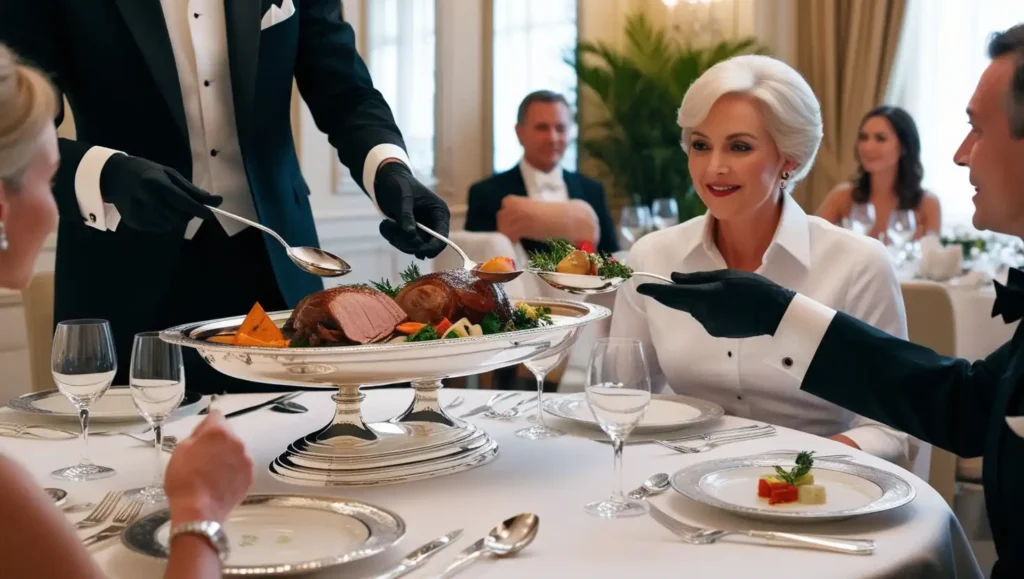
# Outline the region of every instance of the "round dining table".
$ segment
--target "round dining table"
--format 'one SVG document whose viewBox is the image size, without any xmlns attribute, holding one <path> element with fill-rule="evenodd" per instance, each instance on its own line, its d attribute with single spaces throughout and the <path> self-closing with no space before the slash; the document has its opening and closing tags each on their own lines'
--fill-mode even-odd
<svg viewBox="0 0 1024 579">
<path fill-rule="evenodd" d="M 672 473 L 701 461 L 778 450 L 813 450 L 820 454 L 852 454 L 855 461 L 899 474 L 917 490 L 913 502 L 892 510 L 829 523 L 782 524 L 748 520 L 696 503 L 671 490 L 649 500 L 674 517 L 696 526 L 732 530 L 755 529 L 785 531 L 875 540 L 877 550 L 872 555 L 853 555 L 765 545 L 740 536 L 705 545 L 688 545 L 648 516 L 614 520 L 598 519 L 584 512 L 585 503 L 609 497 L 613 481 L 613 454 L 610 444 L 575 434 L 538 441 L 519 438 L 514 432 L 528 423 L 525 415 L 511 422 L 478 415 L 468 419 L 484 429 L 501 445 L 497 457 L 490 463 L 453 475 L 394 485 L 357 487 L 294 486 L 273 478 L 266 467 L 291 441 L 328 422 L 334 411 L 330 391 L 304 393 L 294 400 L 310 409 L 306 414 L 284 414 L 262 409 L 228 420 L 245 444 L 256 465 L 252 493 L 279 493 L 343 497 L 375 504 L 401 516 L 408 528 L 401 542 L 379 555 L 318 572 L 313 577 L 371 578 L 397 565 L 406 553 L 456 528 L 465 530 L 457 542 L 434 556 L 408 577 L 436 577 L 460 552 L 506 518 L 528 512 L 540 516 L 537 538 L 518 555 L 504 558 L 485 557 L 463 570 L 458 577 L 499 578 L 581 577 L 594 578 L 721 577 L 742 578 L 982 577 L 960 525 L 944 501 L 928 484 L 898 466 L 827 439 L 780 427 L 774 437 L 725 444 L 699 454 L 682 454 L 649 442 L 625 445 L 622 482 L 627 492 L 656 472 Z M 80 483 L 55 480 L 48 473 L 80 459 L 81 440 L 36 440 L 0 436 L 0 451 L 16 459 L 30 471 L 40 487 L 58 487 L 68 491 L 68 504 L 87 501 L 98 502 L 107 491 L 129 489 L 150 483 L 155 468 L 152 447 L 127 436 L 90 436 L 90 454 L 93 461 L 117 469 L 112 478 Z M 149 579 L 161 576 L 166 562 L 130 551 L 116 538 L 90 548 L 102 571 L 112 579 Z M 401 412 L 413 397 L 409 389 L 369 389 L 362 409 L 367 421 L 386 420 Z M 465 401 L 448 411 L 456 416 L 482 404 L 494 393 L 488 391 L 444 389 L 439 394 L 443 406 L 461 395 Z M 225 413 L 270 399 L 272 394 L 240 394 L 216 398 L 215 408 Z M 728 416 L 691 427 L 694 433 L 748 425 L 748 420 Z M 185 437 L 203 417 L 189 415 L 166 425 L 165 433 Z M 40 423 L 40 419 L 3 408 L 0 422 Z M 78 531 L 84 537 L 96 530 Z M 86 516 L 68 515 L 70 521 Z"/>
</svg>

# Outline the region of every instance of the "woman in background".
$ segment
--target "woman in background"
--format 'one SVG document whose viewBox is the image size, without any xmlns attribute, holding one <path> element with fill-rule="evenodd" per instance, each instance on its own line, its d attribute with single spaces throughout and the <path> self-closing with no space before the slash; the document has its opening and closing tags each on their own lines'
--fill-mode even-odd
<svg viewBox="0 0 1024 579">
<path fill-rule="evenodd" d="M 53 122 L 58 106 L 53 88 L 39 72 L 18 64 L 13 54 L 0 43 L 0 288 L 23 289 L 31 278 L 38 252 L 57 223 L 57 209 L 50 186 L 59 162 L 57 134 Z M 0 535 L 0 578 L 69 579 L 104 577 L 74 530 L 29 473 L 10 459 L 0 454 L 0 520 L 6 529 Z M 232 434 L 224 417 L 213 411 L 186 440 L 179 443 L 168 465 L 164 485 L 168 499 L 172 526 L 186 522 L 215 521 L 221 523 L 246 494 L 253 480 L 253 465 L 241 441 Z M 166 578 L 212 578 L 221 576 L 219 554 L 204 536 L 178 533 L 171 542 Z"/>
<path fill-rule="evenodd" d="M 633 246 L 627 260 L 631 268 L 668 276 L 673 272 L 689 273 L 727 268 L 755 272 L 897 336 L 906 337 L 907 331 L 900 289 L 884 247 L 877 240 L 859 236 L 804 213 L 788 192 L 810 170 L 823 134 L 819 102 L 806 81 L 788 65 L 766 56 L 738 56 L 713 66 L 691 85 L 683 100 L 678 119 L 692 182 L 709 212 L 684 223 L 646 235 Z M 716 402 L 729 414 L 780 425 L 832 439 L 898 463 L 906 463 L 910 442 L 905 434 L 792 387 L 789 380 L 764 363 L 771 350 L 771 337 L 724 339 L 711 337 L 692 316 L 638 294 L 633 283 L 627 283 L 618 291 L 610 335 L 639 340 L 645 345 L 653 386 Z"/>
<path fill-rule="evenodd" d="M 892 106 L 880 106 L 868 112 L 861 121 L 855 152 L 858 169 L 853 182 L 844 182 L 832 189 L 818 210 L 817 215 L 837 225 L 849 217 L 852 209 L 857 204 L 870 204 L 874 206 L 875 222 L 868 232 L 869 237 L 879 238 L 887 230 L 890 214 L 897 210 L 911 210 L 915 212 L 916 231 L 913 239 L 918 239 L 929 233 L 939 234 L 941 227 L 941 210 L 937 196 L 922 189 L 923 167 L 920 157 L 920 137 L 914 120 L 904 109 Z"/>
</svg>

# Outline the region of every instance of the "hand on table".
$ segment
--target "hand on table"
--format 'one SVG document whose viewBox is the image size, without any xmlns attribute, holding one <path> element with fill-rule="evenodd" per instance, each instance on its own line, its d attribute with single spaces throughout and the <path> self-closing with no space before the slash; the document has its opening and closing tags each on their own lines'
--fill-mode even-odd
<svg viewBox="0 0 1024 579">
<path fill-rule="evenodd" d="M 744 338 L 774 334 L 795 293 L 757 274 L 732 269 L 688 274 L 672 273 L 671 277 L 675 284 L 644 283 L 637 287 L 637 292 L 650 297 L 671 308 L 690 313 L 712 337 L 727 338 Z"/>
<path fill-rule="evenodd" d="M 219 411 L 214 410 L 200 423 L 189 437 L 179 442 L 168 464 L 164 484 L 170 508 L 172 523 L 206 520 L 223 521 L 234 507 L 245 497 L 253 481 L 253 464 L 242 442 L 233 434 L 227 421 Z"/>
<path fill-rule="evenodd" d="M 858 444 L 850 438 L 846 436 L 841 434 L 837 434 L 829 437 L 830 439 L 841 443 L 856 449 L 861 450 Z"/>
<path fill-rule="evenodd" d="M 185 226 L 194 218 L 213 219 L 213 214 L 207 206 L 220 206 L 222 197 L 212 195 L 195 186 L 175 170 L 142 158 L 116 153 L 105 162 L 100 177 L 100 187 L 102 196 L 105 201 L 113 204 L 126 224 L 139 231 L 162 232 Z"/>
<path fill-rule="evenodd" d="M 538 204 L 529 198 L 517 195 L 506 195 L 502 200 L 501 209 L 496 213 L 497 230 L 508 238 L 514 243 L 518 243 L 524 238 L 533 238 L 537 219 L 543 218 L 537 213 Z"/>
<path fill-rule="evenodd" d="M 444 243 L 419 230 L 416 226 L 417 222 L 444 236 L 449 236 L 450 212 L 446 203 L 416 179 L 402 162 L 393 161 L 382 164 L 376 174 L 374 190 L 377 204 L 383 214 L 392 220 L 384 220 L 379 227 L 381 235 L 394 247 L 405 253 L 414 255 L 419 259 L 434 258 L 446 248 Z"/>
</svg>

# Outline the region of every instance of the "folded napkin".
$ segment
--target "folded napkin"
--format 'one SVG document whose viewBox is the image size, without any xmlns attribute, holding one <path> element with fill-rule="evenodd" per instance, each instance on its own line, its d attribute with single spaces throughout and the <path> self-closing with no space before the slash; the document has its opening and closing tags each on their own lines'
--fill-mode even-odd
<svg viewBox="0 0 1024 579">
<path fill-rule="evenodd" d="M 921 257 L 917 273 L 920 277 L 935 281 L 946 281 L 960 275 L 962 271 L 962 249 L 956 245 L 943 247 L 940 242 L 938 236 L 930 234 L 920 239 Z"/>
</svg>

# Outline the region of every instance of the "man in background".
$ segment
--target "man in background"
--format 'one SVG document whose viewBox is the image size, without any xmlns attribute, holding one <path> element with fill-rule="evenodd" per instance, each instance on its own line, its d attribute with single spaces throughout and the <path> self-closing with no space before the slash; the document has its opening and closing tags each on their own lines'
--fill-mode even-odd
<svg viewBox="0 0 1024 579">
<path fill-rule="evenodd" d="M 611 253 L 619 250 L 614 224 L 608 208 L 602 184 L 581 174 L 563 169 L 560 165 L 565 152 L 572 123 L 571 114 L 567 101 L 561 94 L 541 89 L 526 96 L 518 108 L 516 133 L 523 150 L 523 158 L 517 166 L 476 183 L 470 189 L 465 229 L 469 231 L 500 232 L 514 243 L 521 243 L 527 252 L 536 251 L 545 240 L 554 237 L 564 238 L 575 244 L 590 242 L 601 252 Z"/>
</svg>

